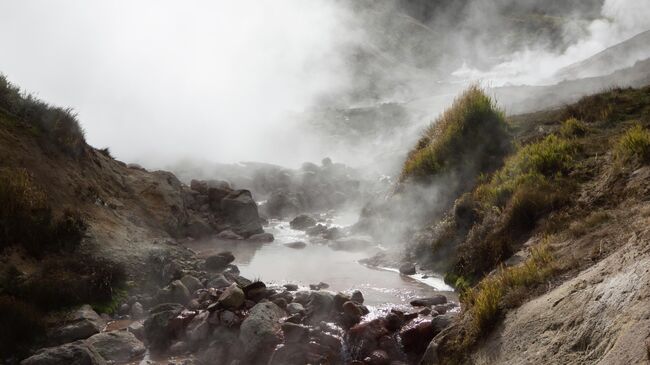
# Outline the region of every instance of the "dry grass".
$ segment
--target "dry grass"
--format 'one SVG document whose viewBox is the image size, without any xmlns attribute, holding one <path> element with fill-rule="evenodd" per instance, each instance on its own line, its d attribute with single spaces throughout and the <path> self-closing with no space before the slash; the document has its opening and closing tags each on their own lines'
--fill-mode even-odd
<svg viewBox="0 0 650 365">
<path fill-rule="evenodd" d="M 34 128 L 37 133 L 53 143 L 66 153 L 72 156 L 80 156 L 86 146 L 84 132 L 71 109 L 66 109 L 52 106 L 38 99 L 32 95 L 26 94 L 17 87 L 9 82 L 4 75 L 0 75 L 0 111 L 7 113 L 22 122 Z"/>
<path fill-rule="evenodd" d="M 586 124 L 575 118 L 569 118 L 563 122 L 560 128 L 560 133 L 564 138 L 582 137 L 586 135 L 589 130 Z"/>
<path fill-rule="evenodd" d="M 400 179 L 403 182 L 407 180 L 426 181 L 435 175 L 457 169 L 465 164 L 474 162 L 478 173 L 491 170 L 509 150 L 510 144 L 503 111 L 496 107 L 495 103 L 479 86 L 472 86 L 456 99 L 451 107 L 429 126 L 416 146 L 409 154 L 403 168 Z"/>
<path fill-rule="evenodd" d="M 621 161 L 629 163 L 632 162 L 639 162 L 643 164 L 647 164 L 650 163 L 650 131 L 644 128 L 641 124 L 637 123 L 626 131 L 619 139 L 615 147 L 615 151 L 617 158 Z"/>
<path fill-rule="evenodd" d="M 535 286 L 544 282 L 552 275 L 555 270 L 554 259 L 546 244 L 542 244 L 538 247 L 532 249 L 530 257 L 522 264 L 510 267 L 501 267 L 496 274 L 484 278 L 476 287 L 463 295 L 463 301 L 472 318 L 472 327 L 469 332 L 476 336 L 482 335 L 489 331 L 499 318 L 505 305 L 504 299 L 508 294 L 516 292 L 520 297 Z"/>
<path fill-rule="evenodd" d="M 580 237 L 588 233 L 602 224 L 610 220 L 611 218 L 610 214 L 606 212 L 600 211 L 591 214 L 582 220 L 576 221 L 570 224 L 569 229 L 570 234 L 575 238 Z"/>
</svg>

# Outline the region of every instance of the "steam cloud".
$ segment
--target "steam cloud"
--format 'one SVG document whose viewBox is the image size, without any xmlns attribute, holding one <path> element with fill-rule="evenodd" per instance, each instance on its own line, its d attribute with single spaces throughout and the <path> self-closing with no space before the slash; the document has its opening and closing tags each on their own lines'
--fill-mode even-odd
<svg viewBox="0 0 650 365">
<path fill-rule="evenodd" d="M 342 108 L 384 102 L 407 103 L 412 130 L 435 117 L 463 84 L 478 79 L 494 86 L 510 83 L 547 83 L 559 69 L 649 28 L 650 3 L 634 0 L 605 0 L 585 27 L 578 18 L 564 27 L 562 37 L 566 47 L 555 47 L 533 40 L 514 50 L 492 44 L 490 31 L 501 26 L 491 17 L 514 5 L 547 7 L 550 2 L 499 0 L 487 7 L 479 0 L 468 0 L 417 20 L 418 1 L 349 2 L 320 0 L 174 1 L 118 1 L 106 2 L 27 0 L 0 4 L 0 69 L 10 80 L 50 102 L 75 108 L 86 130 L 88 142 L 97 147 L 109 146 L 116 157 L 127 162 L 139 162 L 149 167 L 161 167 L 180 159 L 209 162 L 265 161 L 294 167 L 305 160 L 318 161 L 327 154 L 352 165 L 361 160 L 368 164 L 362 149 L 376 149 L 386 144 L 385 136 L 371 143 L 357 143 L 356 149 L 333 151 L 300 119 L 301 113 L 320 107 Z M 410 147 L 399 134 L 400 146 Z"/>
</svg>

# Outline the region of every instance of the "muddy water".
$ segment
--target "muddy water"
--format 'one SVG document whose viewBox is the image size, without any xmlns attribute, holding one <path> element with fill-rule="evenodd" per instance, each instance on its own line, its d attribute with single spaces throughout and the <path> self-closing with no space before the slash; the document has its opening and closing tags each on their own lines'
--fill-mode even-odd
<svg viewBox="0 0 650 365">
<path fill-rule="evenodd" d="M 400 275 L 396 268 L 373 268 L 360 264 L 359 260 L 369 257 L 381 250 L 381 246 L 374 243 L 365 248 L 344 251 L 330 248 L 327 241 L 310 239 L 304 232 L 291 229 L 287 221 L 273 221 L 264 229 L 275 236 L 275 242 L 261 244 L 241 241 L 236 242 L 213 239 L 185 244 L 202 256 L 226 250 L 233 252 L 236 258 L 235 263 L 240 269 L 242 276 L 252 279 L 259 279 L 268 284 L 283 284 L 292 283 L 308 289 L 309 285 L 324 282 L 330 286 L 328 290 L 348 292 L 357 289 L 362 291 L 366 300 L 364 304 L 377 308 L 406 304 L 415 297 L 423 297 L 442 292 L 453 297 L 452 289 L 444 283 L 440 276 L 434 275 L 424 279 L 422 274 L 408 276 Z M 293 249 L 284 244 L 298 241 L 306 242 L 306 247 L 302 249 Z"/>
</svg>

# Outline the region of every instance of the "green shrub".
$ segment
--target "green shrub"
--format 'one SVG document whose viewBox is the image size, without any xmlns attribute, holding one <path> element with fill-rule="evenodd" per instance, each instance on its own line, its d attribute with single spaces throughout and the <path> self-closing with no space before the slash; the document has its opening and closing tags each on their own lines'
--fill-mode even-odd
<svg viewBox="0 0 650 365">
<path fill-rule="evenodd" d="M 23 122 L 33 127 L 69 155 L 78 156 L 82 153 L 86 145 L 83 131 L 71 109 L 67 109 L 51 106 L 31 95 L 26 95 L 17 87 L 8 82 L 5 76 L 0 75 L 0 109 L 14 116 Z"/>
<path fill-rule="evenodd" d="M 623 134 L 618 141 L 615 148 L 616 155 L 621 161 L 628 162 L 637 161 L 646 164 L 650 163 L 650 131 L 644 128 L 641 124 L 637 123 Z"/>
<path fill-rule="evenodd" d="M 491 205 L 504 206 L 519 187 L 524 186 L 534 189 L 551 185 L 553 180 L 568 174 L 574 168 L 574 155 L 576 151 L 574 144 L 567 140 L 554 135 L 550 135 L 540 141 L 521 147 L 514 155 L 507 159 L 504 166 L 494 174 L 489 182 L 478 187 L 476 193 L 477 200 Z"/>
<path fill-rule="evenodd" d="M 0 295 L 0 336 L 0 358 L 8 356 L 14 356 L 23 354 L 34 341 L 45 334 L 45 325 L 43 320 L 44 316 L 39 310 L 29 303 L 6 295 Z"/>
<path fill-rule="evenodd" d="M 72 251 L 78 246 L 82 239 L 86 229 L 86 224 L 78 215 L 66 210 L 60 218 L 55 219 L 48 203 L 46 193 L 36 185 L 28 172 L 24 169 L 0 169 L 0 250 L 12 245 L 20 245 L 26 249 L 28 253 L 38 257 L 45 253 L 61 251 Z"/>
<path fill-rule="evenodd" d="M 122 266 L 112 262 L 92 257 L 75 255 L 71 257 L 46 259 L 42 263 L 39 272 L 31 276 L 26 282 L 21 292 L 21 297 L 28 298 L 44 310 L 52 310 L 83 303 L 104 303 L 111 302 L 116 289 L 124 285 L 126 275 Z"/>
<path fill-rule="evenodd" d="M 567 138 L 576 137 L 580 137 L 584 136 L 588 133 L 588 129 L 586 125 L 578 119 L 574 118 L 570 118 L 564 121 L 560 129 L 560 134 Z"/>
<path fill-rule="evenodd" d="M 510 150 L 510 141 L 503 111 L 497 108 L 493 100 L 482 90 L 476 86 L 472 86 L 456 99 L 450 109 L 446 110 L 438 119 L 429 126 L 415 147 L 409 154 L 404 164 L 400 179 L 401 183 L 410 179 L 418 181 L 427 181 L 438 174 L 453 171 L 457 171 L 470 165 L 473 167 L 475 175 L 498 167 L 502 157 Z"/>
</svg>

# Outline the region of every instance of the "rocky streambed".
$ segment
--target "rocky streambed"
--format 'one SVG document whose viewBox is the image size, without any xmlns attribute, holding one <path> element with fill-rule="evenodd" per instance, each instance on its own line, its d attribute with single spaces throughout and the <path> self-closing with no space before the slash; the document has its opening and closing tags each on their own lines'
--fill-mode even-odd
<svg viewBox="0 0 650 365">
<path fill-rule="evenodd" d="M 162 287 L 147 294 L 135 294 L 124 301 L 116 315 L 99 317 L 88 305 L 75 312 L 52 335 L 52 347 L 43 349 L 22 363 L 29 365 L 40 364 L 65 364 L 81 359 L 83 364 L 288 364 L 418 364 L 432 338 L 449 324 L 459 309 L 453 292 L 437 277 L 420 274 L 404 275 L 394 268 L 373 268 L 361 264 L 360 260 L 381 251 L 382 247 L 361 237 L 351 236 L 334 216 L 319 222 L 315 219 L 306 226 L 299 221 L 270 221 L 265 230 L 275 236 L 272 242 L 233 239 L 223 236 L 183 243 L 197 253 L 192 269 L 180 269 L 172 261 L 158 260 L 163 264 L 158 272 L 163 278 Z"/>
</svg>

